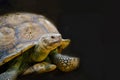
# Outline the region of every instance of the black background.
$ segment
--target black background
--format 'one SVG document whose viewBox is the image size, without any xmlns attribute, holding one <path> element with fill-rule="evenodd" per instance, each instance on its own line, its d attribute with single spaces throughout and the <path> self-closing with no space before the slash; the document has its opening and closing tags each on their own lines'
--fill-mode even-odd
<svg viewBox="0 0 120 80">
<path fill-rule="evenodd" d="M 115 78 L 120 75 L 115 74 L 118 72 L 117 66 L 118 68 L 119 63 L 116 63 L 120 57 L 115 54 L 119 52 L 119 41 L 120 41 L 119 37 L 120 33 L 119 29 L 116 24 L 111 21 L 112 16 L 108 14 L 107 15 L 107 25 L 104 25 L 104 16 L 105 18 L 104 11 L 104 1 L 102 0 L 0 0 L 0 15 L 10 12 L 22 11 L 31 12 L 42 14 L 46 16 L 52 20 L 57 27 L 60 32 L 63 36 L 63 38 L 70 38 L 72 42 L 71 43 L 70 45 L 63 54 L 67 54 L 73 56 L 79 56 L 81 61 L 80 68 L 72 72 L 68 73 L 63 73 L 57 70 L 52 72 L 39 75 L 37 74 L 33 74 L 28 76 L 22 77 L 22 80 L 72 80 L 111 80 L 109 79 L 115 80 Z M 105 11 L 110 11 L 110 6 L 106 6 L 109 8 Z M 114 15 L 114 19 L 115 21 L 115 17 L 119 17 Z"/>
</svg>

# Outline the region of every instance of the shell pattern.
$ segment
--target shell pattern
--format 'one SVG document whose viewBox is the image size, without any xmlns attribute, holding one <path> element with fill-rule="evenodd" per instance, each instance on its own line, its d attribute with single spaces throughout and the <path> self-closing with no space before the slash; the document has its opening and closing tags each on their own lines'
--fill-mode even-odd
<svg viewBox="0 0 120 80">
<path fill-rule="evenodd" d="M 41 36 L 42 35 L 48 33 L 59 33 L 57 29 L 53 23 L 51 22 L 45 17 L 41 15 L 30 13 L 12 13 L 7 15 L 1 16 L 0 17 L 0 65 L 4 64 L 5 63 L 19 55 L 25 51 L 29 49 L 35 45 L 38 41 Z"/>
</svg>

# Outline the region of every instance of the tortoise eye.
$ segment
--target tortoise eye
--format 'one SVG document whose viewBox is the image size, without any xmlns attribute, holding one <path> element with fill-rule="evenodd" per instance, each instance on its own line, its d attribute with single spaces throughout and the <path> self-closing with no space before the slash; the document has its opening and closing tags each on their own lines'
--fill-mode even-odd
<svg viewBox="0 0 120 80">
<path fill-rule="evenodd" d="M 53 39 L 56 37 L 52 36 L 50 37 Z"/>
</svg>

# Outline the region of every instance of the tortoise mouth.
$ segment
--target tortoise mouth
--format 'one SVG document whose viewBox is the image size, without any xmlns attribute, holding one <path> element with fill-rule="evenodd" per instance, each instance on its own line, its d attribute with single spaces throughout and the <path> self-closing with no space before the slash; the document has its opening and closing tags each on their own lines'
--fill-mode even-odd
<svg viewBox="0 0 120 80">
<path fill-rule="evenodd" d="M 57 41 L 52 42 L 47 46 L 52 46 L 53 45 L 62 43 L 61 42 L 61 40 L 57 40 Z M 61 45 L 57 45 L 59 46 Z"/>
</svg>

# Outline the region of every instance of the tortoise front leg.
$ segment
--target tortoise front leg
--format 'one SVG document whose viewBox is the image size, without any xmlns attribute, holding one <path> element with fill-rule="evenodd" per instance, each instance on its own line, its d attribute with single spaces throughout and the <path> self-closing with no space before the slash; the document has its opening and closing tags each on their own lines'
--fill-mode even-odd
<svg viewBox="0 0 120 80">
<path fill-rule="evenodd" d="M 79 63 L 80 59 L 77 57 L 73 57 L 65 55 L 60 54 L 56 54 L 56 56 L 55 54 L 53 60 L 54 64 L 56 64 L 58 68 L 59 69 L 64 72 L 69 72 L 74 70 L 79 67 L 79 66 L 80 61 Z"/>
<path fill-rule="evenodd" d="M 53 63 L 56 64 L 57 68 L 62 71 L 65 72 L 69 72 L 74 70 L 79 67 L 80 61 L 81 60 L 77 57 L 74 57 L 61 54 L 58 53 L 57 50 L 55 50 L 51 52 L 50 56 Z"/>
<path fill-rule="evenodd" d="M 52 71 L 56 69 L 56 65 L 48 63 L 49 62 L 40 62 L 42 63 L 38 63 L 32 66 L 26 70 L 23 74 L 23 75 L 30 74 L 35 72 L 36 73 L 43 73 Z"/>
</svg>

